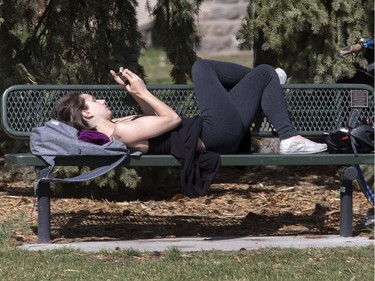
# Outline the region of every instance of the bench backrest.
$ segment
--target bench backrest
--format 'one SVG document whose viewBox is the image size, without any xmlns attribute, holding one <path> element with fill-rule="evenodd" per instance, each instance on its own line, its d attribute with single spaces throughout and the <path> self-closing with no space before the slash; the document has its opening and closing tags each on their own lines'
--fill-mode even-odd
<svg viewBox="0 0 375 281">
<path fill-rule="evenodd" d="M 322 132 L 330 129 L 348 125 L 351 117 L 352 109 L 361 106 L 360 118 L 369 117 L 374 121 L 374 97 L 373 88 L 367 85 L 349 84 L 284 84 L 283 88 L 289 112 L 293 123 L 301 135 L 309 137 L 320 137 Z M 1 126 L 5 133 L 14 138 L 29 138 L 32 127 L 40 126 L 50 119 L 54 103 L 64 94 L 77 91 L 89 93 L 99 99 L 105 99 L 112 111 L 114 118 L 139 113 L 139 108 L 131 97 L 119 85 L 16 85 L 9 88 L 2 94 L 1 105 Z M 192 85 L 149 85 L 148 89 L 154 94 L 173 108 L 182 116 L 187 117 L 200 114 Z M 252 135 L 263 137 L 276 136 L 273 128 L 264 115 L 260 111 L 253 124 Z"/>
</svg>

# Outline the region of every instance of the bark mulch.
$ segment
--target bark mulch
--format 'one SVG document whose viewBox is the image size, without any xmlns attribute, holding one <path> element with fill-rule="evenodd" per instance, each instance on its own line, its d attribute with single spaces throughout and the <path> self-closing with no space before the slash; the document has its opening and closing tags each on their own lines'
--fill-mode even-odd
<svg viewBox="0 0 375 281">
<path fill-rule="evenodd" d="M 181 195 L 176 184 L 167 184 L 160 186 L 125 189 L 115 192 L 101 189 L 79 188 L 68 186 L 52 200 L 52 236 L 54 244 L 74 241 L 111 240 L 198 236 L 244 236 L 301 235 L 312 236 L 339 233 L 339 180 L 334 167 L 269 167 L 240 169 L 227 167 L 221 169 L 208 195 L 202 197 L 191 199 Z M 22 215 L 25 227 L 15 230 L 14 236 L 16 243 L 35 243 L 37 219 L 32 185 L 21 182 L 12 182 L 4 176 L 0 181 L 0 223 L 14 219 Z M 362 220 L 365 215 L 374 211 L 360 190 L 356 189 L 353 195 L 354 225 L 354 235 L 373 237 L 373 233 L 364 227 Z"/>
</svg>

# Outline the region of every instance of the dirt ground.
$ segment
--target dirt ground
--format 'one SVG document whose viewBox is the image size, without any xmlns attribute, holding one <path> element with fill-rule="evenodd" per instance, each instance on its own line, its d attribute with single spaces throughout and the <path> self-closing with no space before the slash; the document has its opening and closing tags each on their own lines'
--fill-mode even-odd
<svg viewBox="0 0 375 281">
<path fill-rule="evenodd" d="M 233 168 L 222 168 L 217 176 L 209 194 L 198 198 L 190 199 L 181 195 L 177 186 L 170 185 L 141 188 L 135 190 L 127 189 L 117 192 L 90 190 L 86 187 L 78 188 L 67 186 L 65 192 L 52 200 L 52 236 L 54 244 L 71 241 L 110 240 L 197 236 L 233 236 L 306 235 L 339 234 L 339 179 L 335 168 L 319 167 L 299 167 L 295 168 L 275 167 L 241 169 Z M 21 182 L 12 182 L 4 175 L 0 181 L 0 222 L 9 221 L 22 215 L 29 227 L 17 230 L 14 236 L 18 243 L 36 243 L 36 234 L 37 216 L 32 185 Z M 373 233 L 364 227 L 362 221 L 365 215 L 374 211 L 359 189 L 353 193 L 354 227 L 354 234 L 372 238 Z"/>
</svg>

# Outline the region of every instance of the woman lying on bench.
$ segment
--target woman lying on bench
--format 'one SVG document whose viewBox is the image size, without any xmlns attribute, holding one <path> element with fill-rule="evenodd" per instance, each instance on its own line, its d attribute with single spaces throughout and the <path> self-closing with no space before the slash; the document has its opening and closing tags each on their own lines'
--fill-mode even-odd
<svg viewBox="0 0 375 281">
<path fill-rule="evenodd" d="M 116 139 L 122 141 L 129 147 L 150 154 L 172 154 L 184 164 L 188 174 L 197 170 L 191 168 L 195 161 L 197 155 L 203 156 L 198 162 L 199 173 L 208 167 L 201 166 L 208 160 L 204 157 L 208 155 L 210 175 L 200 175 L 203 179 L 209 182 L 208 178 L 212 179 L 219 166 L 217 154 L 230 154 L 238 152 L 242 139 L 247 136 L 258 109 L 261 108 L 276 130 L 280 139 L 280 154 L 307 154 L 323 152 L 327 149 L 326 144 L 317 143 L 304 138 L 298 134 L 289 117 L 282 89 L 277 73 L 271 66 L 261 65 L 252 69 L 236 64 L 202 59 L 195 62 L 192 69 L 192 75 L 195 92 L 201 115 L 194 118 L 185 118 L 181 119 L 175 111 L 148 91 L 142 79 L 130 70 L 120 67 L 119 72 L 110 71 L 115 81 L 125 89 L 135 100 L 141 108 L 143 115 L 129 116 L 117 119 L 112 119 L 112 114 L 104 100 L 96 100 L 93 96 L 84 93 L 68 94 L 62 97 L 56 104 L 54 110 L 55 118 L 80 130 L 85 129 L 93 129 L 105 135 L 110 139 Z"/>
</svg>

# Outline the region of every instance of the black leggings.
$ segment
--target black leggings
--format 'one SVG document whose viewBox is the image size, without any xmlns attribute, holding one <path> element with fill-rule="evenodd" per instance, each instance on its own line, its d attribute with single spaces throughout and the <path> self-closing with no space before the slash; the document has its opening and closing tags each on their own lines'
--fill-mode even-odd
<svg viewBox="0 0 375 281">
<path fill-rule="evenodd" d="M 220 153 L 236 153 L 242 138 L 249 130 L 257 112 L 260 107 L 275 128 L 281 140 L 297 135 L 297 133 L 290 119 L 286 108 L 286 104 L 282 89 L 276 72 L 270 65 L 260 65 L 253 69 L 231 63 L 202 59 L 195 62 L 192 69 L 192 77 L 198 103 L 203 120 L 203 128 L 201 137 L 205 145 L 207 150 L 214 151 Z"/>
</svg>

